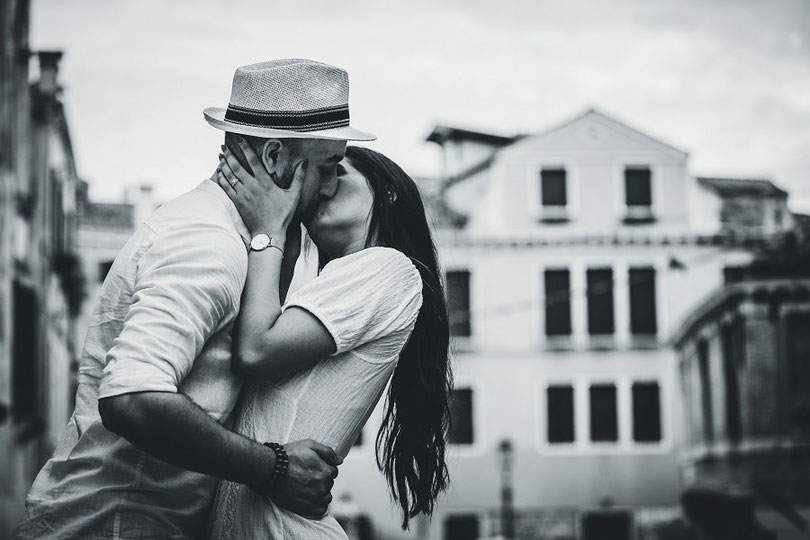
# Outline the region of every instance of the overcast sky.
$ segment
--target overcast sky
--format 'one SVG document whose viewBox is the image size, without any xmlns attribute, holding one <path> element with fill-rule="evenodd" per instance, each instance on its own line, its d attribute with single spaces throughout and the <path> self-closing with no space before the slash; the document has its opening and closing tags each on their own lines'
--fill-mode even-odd
<svg viewBox="0 0 810 540">
<path fill-rule="evenodd" d="M 308 1 L 216 0 L 33 0 L 32 47 L 65 49 L 61 77 L 80 174 L 89 181 L 94 198 L 114 201 L 125 187 L 144 182 L 154 184 L 162 200 L 192 188 L 215 167 L 222 134 L 203 122 L 202 108 L 227 105 L 234 67 L 272 58 L 306 57 L 341 66 L 350 72 L 352 125 L 379 135 L 373 146 L 389 155 L 414 175 L 436 175 L 439 165 L 438 148 L 423 141 L 436 122 L 503 134 L 540 132 L 592 106 L 689 153 L 692 173 L 770 178 L 790 192 L 792 209 L 810 212 L 810 2 L 803 0 L 554 1 L 412 0 Z"/>
</svg>

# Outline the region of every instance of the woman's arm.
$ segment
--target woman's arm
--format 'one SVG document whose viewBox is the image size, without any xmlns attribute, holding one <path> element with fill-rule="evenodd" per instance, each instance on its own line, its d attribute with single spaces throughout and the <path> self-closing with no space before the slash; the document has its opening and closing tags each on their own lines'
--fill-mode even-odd
<svg viewBox="0 0 810 540">
<path fill-rule="evenodd" d="M 234 353 L 232 357 L 232 370 L 242 378 L 275 378 L 303 368 L 315 361 L 334 352 L 336 347 L 332 337 L 320 320 L 304 309 L 293 307 L 281 313 L 279 282 L 282 255 L 279 250 L 270 248 L 260 252 L 252 251 L 249 256 L 248 276 L 243 294 L 241 308 L 235 327 Z"/>
<path fill-rule="evenodd" d="M 261 251 L 250 251 L 248 258 L 248 274 L 234 331 L 234 353 L 232 357 L 232 370 L 240 377 L 265 379 L 277 377 L 302 368 L 335 351 L 336 346 L 330 333 L 314 315 L 300 308 L 292 308 L 281 314 L 280 284 L 282 280 L 284 254 L 282 250 L 269 247 Z M 278 188 L 262 166 L 248 145 L 242 144 L 241 148 L 252 165 L 256 178 L 240 167 L 230 151 L 225 149 L 217 180 L 235 204 L 252 235 L 264 232 L 274 239 L 273 245 L 281 244 L 280 240 L 286 238 L 289 222 L 279 219 L 280 211 L 273 212 L 268 210 L 282 194 L 290 191 Z M 293 184 L 299 191 L 306 169 L 306 162 L 301 162 L 295 169 Z M 285 289 L 290 285 L 285 278 Z"/>
</svg>

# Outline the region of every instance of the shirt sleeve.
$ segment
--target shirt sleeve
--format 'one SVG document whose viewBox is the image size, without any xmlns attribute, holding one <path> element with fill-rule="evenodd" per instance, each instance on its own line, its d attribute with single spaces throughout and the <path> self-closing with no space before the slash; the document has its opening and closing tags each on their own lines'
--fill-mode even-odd
<svg viewBox="0 0 810 540">
<path fill-rule="evenodd" d="M 378 247 L 368 249 L 331 262 L 325 266 L 320 275 L 291 295 L 283 309 L 295 306 L 305 309 L 319 319 L 335 340 L 337 355 L 396 333 L 410 332 L 415 321 L 422 303 L 422 281 L 418 271 L 407 257 L 395 249 Z M 393 353 L 398 356 L 398 347 Z"/>
<path fill-rule="evenodd" d="M 119 335 L 108 352 L 99 391 L 99 398 L 144 391 L 176 392 L 179 384 L 187 374 L 206 342 L 227 317 L 234 318 L 247 272 L 247 254 L 242 240 L 222 227 L 195 224 L 173 226 L 158 234 L 153 243 L 140 258 L 134 283 L 132 301 Z"/>
</svg>

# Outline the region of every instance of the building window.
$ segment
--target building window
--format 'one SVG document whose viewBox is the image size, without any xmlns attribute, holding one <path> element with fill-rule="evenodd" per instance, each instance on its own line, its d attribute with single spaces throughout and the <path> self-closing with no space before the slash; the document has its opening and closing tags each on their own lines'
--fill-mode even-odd
<svg viewBox="0 0 810 540">
<path fill-rule="evenodd" d="M 450 326 L 450 333 L 454 336 L 471 336 L 470 311 L 470 271 L 461 270 L 448 272 L 446 277 Z"/>
<path fill-rule="evenodd" d="M 722 326 L 720 334 L 723 360 L 723 365 L 725 388 L 725 399 L 727 433 L 730 442 L 740 442 L 742 429 L 740 405 L 739 384 L 737 371 L 740 345 L 741 343 L 738 339 L 738 324 L 727 324 Z"/>
<path fill-rule="evenodd" d="M 14 281 L 13 288 L 13 307 L 14 311 L 13 328 L 12 404 L 12 413 L 15 420 L 21 422 L 33 420 L 40 416 L 40 396 L 42 392 L 39 386 L 40 382 L 39 349 L 39 324 L 37 295 L 33 289 Z"/>
<path fill-rule="evenodd" d="M 556 385 L 547 387 L 547 438 L 549 443 L 574 443 L 575 437 L 574 388 L 569 385 Z"/>
<path fill-rule="evenodd" d="M 610 335 L 614 333 L 613 283 L 613 272 L 611 268 L 587 269 L 588 328 L 590 335 Z"/>
<path fill-rule="evenodd" d="M 614 384 L 595 384 L 590 386 L 590 428 L 591 440 L 594 442 L 616 442 L 618 438 L 617 398 L 616 387 Z"/>
<path fill-rule="evenodd" d="M 810 433 L 810 334 L 808 330 L 810 326 L 810 312 L 794 312 L 787 317 L 786 324 L 787 330 L 786 334 L 787 340 L 786 344 L 788 363 L 788 401 L 790 420 L 793 426 L 804 433 Z"/>
<path fill-rule="evenodd" d="M 563 168 L 542 168 L 540 175 L 540 190 L 542 210 L 542 216 L 543 221 L 564 221 L 568 218 L 566 210 L 567 200 L 566 170 Z"/>
<path fill-rule="evenodd" d="M 641 443 L 657 442 L 661 441 L 661 422 L 660 391 L 658 383 L 654 382 L 642 383 L 638 382 L 633 384 L 632 389 L 633 417 L 633 440 Z"/>
<path fill-rule="evenodd" d="M 714 433 L 713 412 L 711 383 L 708 342 L 702 339 L 697 346 L 698 363 L 701 394 L 701 408 L 703 424 L 703 432 L 705 442 L 710 443 L 714 441 Z"/>
<path fill-rule="evenodd" d="M 567 336 L 571 334 L 570 280 L 570 273 L 566 268 L 556 270 L 546 270 L 544 274 L 545 294 L 545 332 L 547 336 Z"/>
<path fill-rule="evenodd" d="M 480 536 L 480 529 L 478 517 L 474 514 L 461 514 L 457 515 L 451 515 L 446 518 L 444 524 L 444 532 L 443 536 L 444 540 L 477 540 Z"/>
<path fill-rule="evenodd" d="M 651 171 L 649 167 L 626 167 L 624 173 L 625 196 L 626 212 L 625 221 L 630 222 L 648 222 L 653 220 L 652 207 Z"/>
<path fill-rule="evenodd" d="M 450 443 L 462 445 L 470 445 L 474 443 L 473 400 L 473 390 L 469 388 L 462 388 L 453 390 L 453 396 L 451 408 L 451 425 L 448 438 Z"/>
<path fill-rule="evenodd" d="M 624 172 L 625 182 L 625 201 L 627 207 L 652 206 L 651 179 L 651 172 L 649 167 L 627 167 Z"/>
<path fill-rule="evenodd" d="M 629 272 L 630 319 L 631 335 L 642 335 L 655 336 L 657 332 L 656 305 L 656 272 L 654 268 L 631 268 Z"/>
<path fill-rule="evenodd" d="M 48 218 L 51 222 L 51 230 L 50 239 L 53 253 L 60 253 L 66 250 L 65 224 L 64 201 L 62 184 L 52 170 L 49 178 L 50 192 L 50 212 Z"/>
<path fill-rule="evenodd" d="M 98 264 L 98 282 L 103 283 L 110 270 L 112 266 L 114 261 L 105 261 Z"/>
<path fill-rule="evenodd" d="M 724 283 L 728 284 L 732 283 L 736 283 L 744 280 L 748 272 L 748 266 L 725 266 L 723 269 Z"/>
</svg>

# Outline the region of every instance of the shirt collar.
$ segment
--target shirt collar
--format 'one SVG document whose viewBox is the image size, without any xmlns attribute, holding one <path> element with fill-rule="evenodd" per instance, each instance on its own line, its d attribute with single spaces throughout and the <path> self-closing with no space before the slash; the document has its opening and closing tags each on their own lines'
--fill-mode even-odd
<svg viewBox="0 0 810 540">
<path fill-rule="evenodd" d="M 251 240 L 249 232 L 242 219 L 235 205 L 221 187 L 211 180 L 206 178 L 197 188 L 198 189 L 214 194 L 225 206 L 232 221 L 237 231 L 242 238 L 246 245 L 249 245 Z"/>
</svg>

